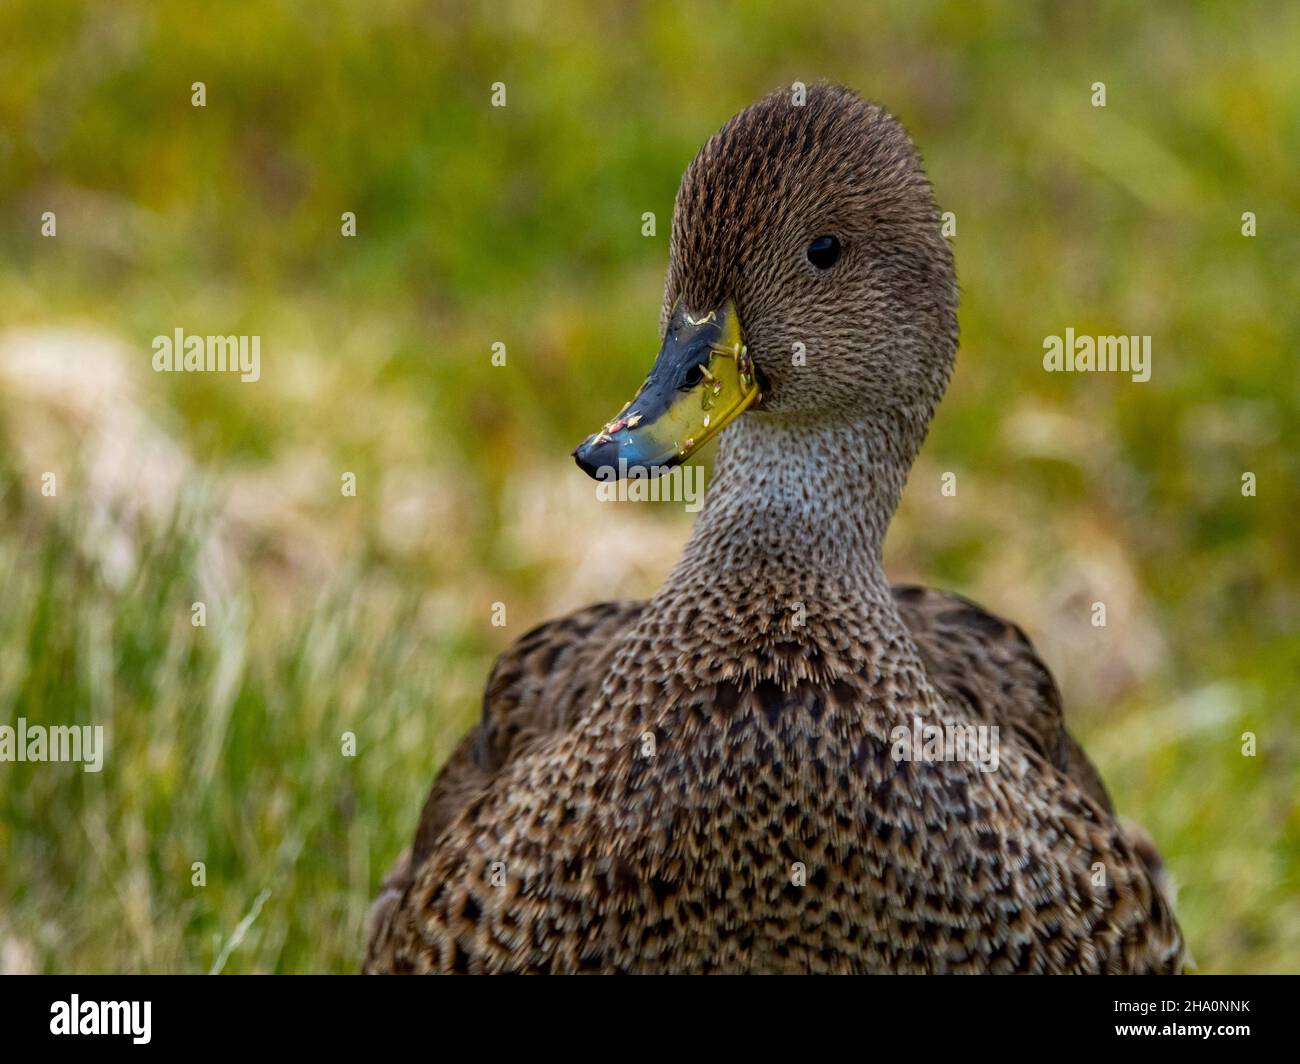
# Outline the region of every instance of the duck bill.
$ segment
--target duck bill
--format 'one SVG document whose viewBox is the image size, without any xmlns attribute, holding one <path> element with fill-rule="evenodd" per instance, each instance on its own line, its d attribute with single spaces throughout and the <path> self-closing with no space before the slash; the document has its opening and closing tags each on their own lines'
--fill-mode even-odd
<svg viewBox="0 0 1300 1064">
<path fill-rule="evenodd" d="M 657 476 L 683 461 L 761 397 L 755 367 L 743 344 L 740 323 L 731 300 L 697 320 L 689 316 L 679 302 L 673 310 L 663 344 L 646 381 L 634 397 L 615 418 L 582 442 L 573 452 L 578 465 L 594 479 L 609 480 L 632 476 Z"/>
</svg>

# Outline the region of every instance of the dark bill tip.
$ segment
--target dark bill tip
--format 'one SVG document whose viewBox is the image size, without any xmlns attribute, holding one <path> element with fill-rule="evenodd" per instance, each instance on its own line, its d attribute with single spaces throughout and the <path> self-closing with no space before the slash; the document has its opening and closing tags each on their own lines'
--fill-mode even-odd
<svg viewBox="0 0 1300 1064">
<path fill-rule="evenodd" d="M 680 463 L 681 459 L 674 455 L 651 458 L 643 454 L 637 440 L 633 439 L 630 433 L 624 431 L 611 436 L 598 433 L 579 444 L 572 453 L 577 465 L 593 479 L 609 481 L 634 476 L 657 476 Z"/>
</svg>

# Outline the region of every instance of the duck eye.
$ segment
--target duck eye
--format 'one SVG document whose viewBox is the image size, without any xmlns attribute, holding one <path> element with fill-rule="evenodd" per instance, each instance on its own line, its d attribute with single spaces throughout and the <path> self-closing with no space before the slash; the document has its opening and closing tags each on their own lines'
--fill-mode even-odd
<svg viewBox="0 0 1300 1064">
<path fill-rule="evenodd" d="M 813 240 L 808 247 L 807 252 L 808 259 L 816 268 L 824 270 L 833 266 L 840 256 L 841 246 L 837 238 L 833 236 L 822 236 Z"/>
</svg>

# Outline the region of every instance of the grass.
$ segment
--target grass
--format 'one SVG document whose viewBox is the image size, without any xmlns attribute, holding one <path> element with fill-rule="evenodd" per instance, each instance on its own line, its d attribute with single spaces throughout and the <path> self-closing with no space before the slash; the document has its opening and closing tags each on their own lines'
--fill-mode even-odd
<svg viewBox="0 0 1300 1064">
<path fill-rule="evenodd" d="M 956 212 L 963 337 L 958 369 L 887 546 L 892 573 L 965 592 L 1024 624 L 1061 680 L 1070 716 L 1125 813 L 1150 828 L 1181 885 L 1179 914 L 1202 971 L 1300 971 L 1300 734 L 1296 727 L 1300 568 L 1294 529 L 1300 314 L 1289 285 L 1300 253 L 1300 73 L 1290 49 L 1300 17 L 1289 5 L 913 5 L 739 8 L 664 3 L 608 9 L 503 3 L 477 16 L 443 5 L 245 4 L 203 23 L 183 4 L 16 2 L 0 18 L 0 316 L 0 722 L 104 723 L 110 748 L 101 774 L 70 765 L 0 764 L 0 968 L 42 971 L 352 971 L 357 966 L 366 905 L 388 863 L 407 840 L 432 773 L 473 718 L 491 657 L 535 621 L 589 601 L 653 590 L 690 528 L 671 506 L 598 506 L 566 452 L 630 395 L 652 356 L 673 192 L 692 151 L 727 115 L 776 85 L 828 76 L 893 107 L 921 144 L 943 208 Z M 1146 385 L 1041 372 L 1042 338 L 1066 328 L 1153 336 L 1153 379 Z M 150 373 L 150 339 L 176 328 L 262 336 L 262 381 Z M 487 106 L 492 82 L 508 84 L 508 107 Z M 58 216 L 57 238 L 39 236 L 44 210 Z M 939 494 L 942 472 L 958 473 L 957 497 Z M 207 108 L 189 106 L 195 80 L 207 83 Z M 346 210 L 358 214 L 357 238 L 338 234 Z M 1107 107 L 1090 106 L 1093 82 L 1107 83 Z M 1096 600 L 1108 605 L 1107 628 L 1089 623 Z M 507 367 L 491 366 L 493 342 L 507 343 Z M 641 237 L 642 212 L 656 212 L 657 235 Z M 1241 236 L 1245 210 L 1256 212 L 1258 237 Z M 340 494 L 342 473 L 357 474 L 356 498 Z M 1258 757 L 1241 756 L 1242 733 L 1257 736 Z M 1240 494 L 1242 472 L 1257 474 L 1257 495 Z"/>
</svg>

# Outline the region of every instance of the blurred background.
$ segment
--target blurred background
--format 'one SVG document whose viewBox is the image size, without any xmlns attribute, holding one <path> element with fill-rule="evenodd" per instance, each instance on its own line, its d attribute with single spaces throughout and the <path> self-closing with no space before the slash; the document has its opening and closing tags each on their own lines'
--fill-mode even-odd
<svg viewBox="0 0 1300 1064">
<path fill-rule="evenodd" d="M 1202 972 L 1300 971 L 1300 552 L 1297 547 L 1300 303 L 1300 8 L 1293 4 L 610 4 L 603 8 L 518 2 L 465 5 L 392 0 L 218 4 L 6 0 L 0 27 L 0 723 L 105 724 L 109 751 L 98 775 L 71 764 L 0 764 L 0 968 L 9 971 L 355 971 L 368 903 L 388 864 L 409 840 L 431 775 L 474 719 L 492 657 L 535 623 L 587 601 L 650 593 L 667 573 L 693 520 L 679 505 L 599 504 L 568 450 L 630 397 L 653 358 L 673 198 L 682 171 L 702 141 L 746 103 L 793 80 L 839 79 L 893 109 L 922 148 L 942 209 L 955 212 L 963 339 L 956 372 L 887 544 L 891 574 L 960 591 L 1024 625 L 1061 683 L 1070 719 L 1125 814 L 1148 826 L 1180 885 L 1179 916 Z M 1152 380 L 1042 372 L 1043 338 L 1065 330 L 1152 335 Z M 174 331 L 261 336 L 261 380 L 151 371 L 152 341 Z M 938 492 L 945 471 L 958 473 L 958 497 Z M 506 84 L 507 107 L 490 107 L 493 82 Z M 1092 626 L 1092 602 L 1107 603 L 1107 627 Z M 1257 735 L 1258 757 L 1242 757 L 1242 733 Z M 56 212 L 57 236 L 41 236 L 43 212 Z M 340 235 L 344 211 L 356 212 L 356 237 Z"/>
</svg>

